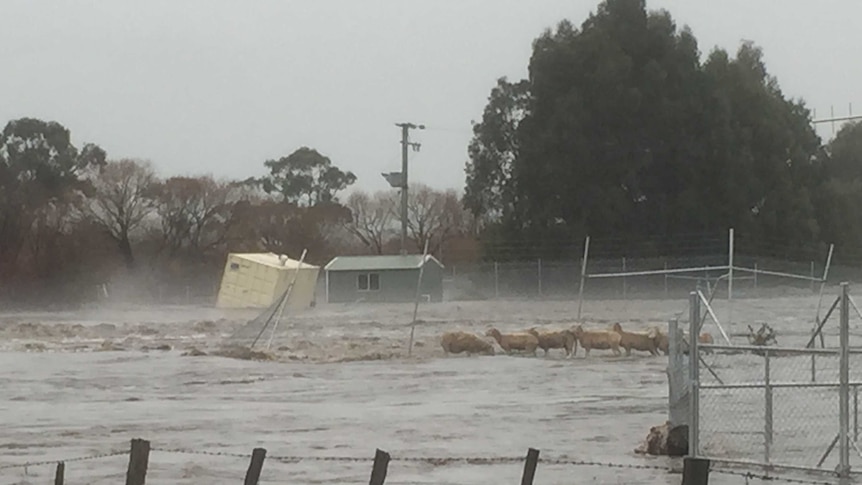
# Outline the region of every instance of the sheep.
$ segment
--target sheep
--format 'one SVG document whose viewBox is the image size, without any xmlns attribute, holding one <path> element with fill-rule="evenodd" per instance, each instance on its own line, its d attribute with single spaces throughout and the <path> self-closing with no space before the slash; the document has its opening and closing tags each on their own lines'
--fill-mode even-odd
<svg viewBox="0 0 862 485">
<path fill-rule="evenodd" d="M 621 340 L 620 334 L 607 330 L 584 330 L 581 325 L 577 325 L 572 330 L 578 341 L 585 350 L 585 358 L 588 357 L 591 349 L 610 350 L 617 356 L 621 355 L 619 348 Z"/>
<path fill-rule="evenodd" d="M 469 355 L 475 354 L 494 355 L 494 350 L 493 345 L 475 334 L 459 331 L 450 331 L 443 334 L 441 338 L 441 345 L 446 355 L 465 352 Z"/>
<path fill-rule="evenodd" d="M 554 349 L 559 348 L 564 349 L 567 357 L 572 355 L 576 352 L 577 340 L 571 330 L 566 329 L 558 331 L 540 331 L 533 327 L 526 331 L 535 336 L 538 340 L 538 347 L 544 349 L 544 355 L 547 356 L 549 349 Z"/>
<path fill-rule="evenodd" d="M 494 338 L 503 350 L 509 353 L 513 350 L 522 351 L 535 356 L 539 342 L 537 336 L 524 332 L 520 333 L 502 334 L 496 328 L 492 327 L 487 330 L 486 335 Z"/>
<path fill-rule="evenodd" d="M 626 356 L 630 356 L 632 349 L 649 352 L 652 355 L 658 355 L 657 345 L 658 343 L 658 333 L 655 328 L 651 328 L 646 332 L 634 332 L 624 331 L 619 323 L 613 323 L 612 330 L 620 335 L 621 339 L 620 344 L 626 351 Z"/>
</svg>

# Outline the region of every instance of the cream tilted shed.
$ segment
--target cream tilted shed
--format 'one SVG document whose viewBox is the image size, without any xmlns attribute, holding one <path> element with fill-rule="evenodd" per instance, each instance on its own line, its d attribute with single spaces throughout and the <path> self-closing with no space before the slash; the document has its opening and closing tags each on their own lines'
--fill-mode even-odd
<svg viewBox="0 0 862 485">
<path fill-rule="evenodd" d="M 292 281 L 299 265 L 299 261 L 272 253 L 230 253 L 227 258 L 216 304 L 217 308 L 267 308 L 282 296 Z M 303 262 L 298 274 L 287 305 L 291 309 L 301 309 L 310 307 L 315 299 L 315 293 L 320 267 Z"/>
</svg>

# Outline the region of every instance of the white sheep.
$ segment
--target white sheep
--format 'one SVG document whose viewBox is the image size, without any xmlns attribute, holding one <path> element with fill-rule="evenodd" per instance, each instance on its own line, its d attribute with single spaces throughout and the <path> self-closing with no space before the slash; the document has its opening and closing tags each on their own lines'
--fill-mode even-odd
<svg viewBox="0 0 862 485">
<path fill-rule="evenodd" d="M 469 355 L 476 354 L 491 355 L 495 355 L 493 345 L 480 337 L 474 334 L 461 331 L 451 331 L 443 334 L 441 338 L 441 345 L 446 355 L 465 352 Z"/>
<path fill-rule="evenodd" d="M 514 350 L 521 351 L 531 354 L 535 356 L 539 342 L 537 337 L 529 333 L 519 333 L 501 334 L 496 328 L 492 327 L 486 331 L 486 335 L 494 338 L 503 350 L 509 353 Z"/>
<path fill-rule="evenodd" d="M 588 357 L 591 349 L 610 350 L 617 356 L 621 355 L 619 348 L 621 340 L 621 336 L 617 332 L 606 330 L 584 330 L 581 325 L 577 325 L 572 330 L 578 341 L 585 350 L 585 357 Z"/>
</svg>

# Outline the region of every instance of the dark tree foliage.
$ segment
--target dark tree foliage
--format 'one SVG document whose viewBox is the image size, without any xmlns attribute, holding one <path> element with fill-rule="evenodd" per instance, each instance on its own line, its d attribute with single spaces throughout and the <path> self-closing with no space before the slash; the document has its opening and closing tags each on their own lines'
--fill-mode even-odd
<svg viewBox="0 0 862 485">
<path fill-rule="evenodd" d="M 283 201 L 303 206 L 312 206 L 337 202 L 336 194 L 356 182 L 356 176 L 350 171 L 344 172 L 332 164 L 330 159 L 322 155 L 316 150 L 306 147 L 301 147 L 288 156 L 275 160 L 269 160 L 263 163 L 270 171 L 269 175 L 261 179 L 263 189 L 268 193 L 276 193 L 280 195 Z"/>
<path fill-rule="evenodd" d="M 91 167 L 104 167 L 106 156 L 104 150 L 94 144 L 87 144 L 80 151 L 71 143 L 69 130 L 59 123 L 30 118 L 9 121 L 0 135 L 0 268 L 13 269 L 22 248 L 38 220 L 45 218 L 50 213 L 66 212 L 63 208 L 73 202 L 75 191 L 87 192 L 88 186 L 81 178 L 82 173 Z"/>
<path fill-rule="evenodd" d="M 734 58 L 717 49 L 701 64 L 697 41 L 687 28 L 678 29 L 668 11 L 647 12 L 644 0 L 606 0 L 578 29 L 566 20 L 534 41 L 528 79 L 514 84 L 501 79 L 493 90 L 481 122 L 475 125 L 467 166 L 465 206 L 485 223 L 486 239 L 501 244 L 522 244 L 545 258 L 559 256 L 545 241 L 578 240 L 588 234 L 595 237 L 652 238 L 672 246 L 675 235 L 696 232 L 721 233 L 731 226 L 754 237 L 776 238 L 792 243 L 817 241 L 821 234 L 812 198 L 820 142 L 810 125 L 808 111 L 801 102 L 786 99 L 766 69 L 761 50 L 749 42 L 742 43 Z"/>
<path fill-rule="evenodd" d="M 824 240 L 835 243 L 840 250 L 841 257 L 858 262 L 862 259 L 862 220 L 859 215 L 859 209 L 862 205 L 862 121 L 845 125 L 825 149 L 829 156 L 823 157 L 824 163 L 820 174 L 821 188 L 816 193 L 814 200 Z"/>
</svg>

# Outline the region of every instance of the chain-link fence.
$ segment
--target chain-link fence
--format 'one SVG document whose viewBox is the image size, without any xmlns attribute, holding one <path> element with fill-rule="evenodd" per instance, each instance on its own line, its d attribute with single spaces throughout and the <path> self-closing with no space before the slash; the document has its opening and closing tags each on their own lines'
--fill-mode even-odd
<svg viewBox="0 0 862 485">
<path fill-rule="evenodd" d="M 812 349 L 795 351 L 745 348 L 737 351 L 717 350 L 707 354 L 702 352 L 699 394 L 699 450 L 709 457 L 737 461 L 759 461 L 800 467 L 833 469 L 837 463 L 837 452 L 830 455 L 825 463 L 820 461 L 838 433 L 838 354 L 833 350 Z M 812 357 L 816 362 L 815 379 L 812 383 Z"/>
<path fill-rule="evenodd" d="M 854 380 L 853 360 L 862 358 L 850 345 L 850 312 L 855 306 L 848 292 L 848 285 L 842 284 L 838 308 L 830 322 L 821 321 L 819 327 L 839 335 L 837 348 L 819 344 L 816 332 L 804 347 L 794 348 L 761 345 L 735 346 L 710 345 L 694 342 L 696 358 L 692 367 L 695 389 L 692 411 L 694 415 L 691 449 L 694 455 L 728 463 L 756 464 L 769 468 L 779 467 L 850 474 L 854 464 L 862 467 L 862 453 L 856 443 L 859 435 L 859 394 L 862 381 Z M 693 315 L 700 315 L 700 300 L 694 294 L 690 301 Z M 689 332 L 699 332 L 695 325 Z"/>
</svg>

